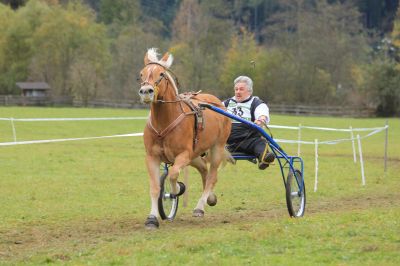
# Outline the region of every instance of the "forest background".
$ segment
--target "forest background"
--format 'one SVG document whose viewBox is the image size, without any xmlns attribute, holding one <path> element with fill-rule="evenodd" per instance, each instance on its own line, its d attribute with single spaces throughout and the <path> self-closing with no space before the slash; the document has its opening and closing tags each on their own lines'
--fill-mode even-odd
<svg viewBox="0 0 400 266">
<path fill-rule="evenodd" d="M 399 0 L 220 0 L 216 1 L 186 0 L 90 0 L 72 1 L 42 0 L 14 1 L 1 0 L 0 5 L 0 95 L 21 95 L 15 83 L 23 81 L 44 81 L 50 84 L 53 97 L 60 96 L 70 96 L 85 103 L 94 99 L 128 99 L 137 101 L 138 75 L 143 65 L 143 58 L 147 48 L 158 47 L 161 54 L 167 50 L 174 55 L 175 61 L 172 68 L 178 77 L 182 91 L 203 91 L 215 94 L 222 99 L 233 95 L 233 79 L 239 75 L 247 75 L 253 78 L 255 94 L 271 103 L 335 105 L 373 108 L 378 116 L 400 116 L 400 21 Z"/>
</svg>

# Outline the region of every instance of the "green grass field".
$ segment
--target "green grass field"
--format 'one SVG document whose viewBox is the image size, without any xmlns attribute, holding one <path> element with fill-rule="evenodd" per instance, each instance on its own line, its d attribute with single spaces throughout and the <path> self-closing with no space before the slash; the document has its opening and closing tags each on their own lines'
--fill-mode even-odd
<svg viewBox="0 0 400 266">
<path fill-rule="evenodd" d="M 150 210 L 147 173 L 144 164 L 144 149 L 141 137 L 132 137 L 10 146 L 0 147 L 0 265 L 38 265 L 45 264 L 78 265 L 159 265 L 163 264 L 182 265 L 358 265 L 400 265 L 400 119 L 389 119 L 388 171 L 384 174 L 384 132 L 362 140 L 366 180 L 366 186 L 361 185 L 360 163 L 354 164 L 351 143 L 319 146 L 319 176 L 318 191 L 314 193 L 314 145 L 302 145 L 302 156 L 305 162 L 305 178 L 307 189 L 307 203 L 305 217 L 297 219 L 290 218 L 287 213 L 284 188 L 277 164 L 262 172 L 253 164 L 239 161 L 236 166 L 229 165 L 220 171 L 216 192 L 219 203 L 214 207 L 207 207 L 205 218 L 193 218 L 191 214 L 201 192 L 200 176 L 190 169 L 188 207 L 180 206 L 175 222 L 161 222 L 159 230 L 147 231 L 143 224 Z M 142 132 L 145 120 L 112 121 L 15 122 L 18 141 L 33 140 L 88 137 Z M 148 111 L 142 110 L 0 107 L 0 117 L 30 118 L 147 116 Z M 272 124 L 293 126 L 302 125 L 340 128 L 373 127 L 384 126 L 386 119 L 363 119 L 272 115 Z M 309 141 L 348 138 L 348 133 L 314 131 L 303 129 L 302 138 Z M 12 129 L 9 121 L 0 121 L 0 142 L 13 141 Z M 297 132 L 274 128 L 273 134 L 276 139 L 297 139 Z M 289 154 L 297 154 L 297 144 L 281 144 Z"/>
</svg>

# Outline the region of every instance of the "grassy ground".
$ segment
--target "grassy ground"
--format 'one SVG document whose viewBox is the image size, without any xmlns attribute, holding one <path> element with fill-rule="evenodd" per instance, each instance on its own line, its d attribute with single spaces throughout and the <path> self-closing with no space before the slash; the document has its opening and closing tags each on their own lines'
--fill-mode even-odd
<svg viewBox="0 0 400 266">
<path fill-rule="evenodd" d="M 400 140 L 400 119 L 389 119 L 389 150 L 388 173 L 383 172 L 384 133 L 362 140 L 366 179 L 366 186 L 361 185 L 360 164 L 353 164 L 351 143 L 319 146 L 319 176 L 318 191 L 314 194 L 314 146 L 302 145 L 302 156 L 305 162 L 305 177 L 307 189 L 307 203 L 305 217 L 298 219 L 289 218 L 286 210 L 284 189 L 277 164 L 262 172 L 252 163 L 240 162 L 235 166 L 229 165 L 221 171 L 216 189 L 218 205 L 206 208 L 206 216 L 202 219 L 190 217 L 201 191 L 199 175 L 191 170 L 190 174 L 188 207 L 181 207 L 174 222 L 162 222 L 159 231 L 147 231 L 142 224 L 150 210 L 147 174 L 144 165 L 144 151 L 142 139 L 138 137 L 0 147 L 0 265 L 29 265 L 52 264 L 83 265 L 145 265 L 164 264 L 273 265 L 400 265 Z M 85 137 L 142 132 L 145 123 L 142 119 L 125 121 L 16 122 L 18 140 Z M 147 110 L 137 110 L 47 108 L 0 108 L 0 117 L 28 118 L 35 117 L 92 117 L 147 116 Z M 272 124 L 296 126 L 300 123 L 304 125 L 341 128 L 356 127 L 378 127 L 384 125 L 386 119 L 363 119 L 283 116 L 273 115 Z M 349 134 L 302 130 L 303 140 L 348 138 Z M 0 142 L 12 141 L 12 130 L 9 122 L 0 121 Z M 280 139 L 297 139 L 297 132 L 274 129 L 273 136 Z M 282 144 L 283 148 L 290 154 L 297 154 L 297 145 Z"/>
</svg>

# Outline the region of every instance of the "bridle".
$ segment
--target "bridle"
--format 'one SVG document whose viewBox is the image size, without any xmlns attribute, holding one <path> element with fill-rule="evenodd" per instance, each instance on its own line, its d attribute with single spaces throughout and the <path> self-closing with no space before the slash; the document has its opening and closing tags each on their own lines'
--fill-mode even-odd
<svg viewBox="0 0 400 266">
<path fill-rule="evenodd" d="M 179 83 L 177 77 L 172 71 L 161 64 L 156 62 L 151 62 L 145 65 L 145 67 L 146 67 L 150 65 L 155 65 L 160 66 L 165 70 L 161 73 L 159 78 L 152 84 L 146 79 L 146 80 L 140 83 L 141 87 L 145 86 L 147 85 L 152 87 L 154 91 L 154 96 L 155 102 L 162 103 L 171 103 L 180 102 L 178 90 Z M 160 100 L 159 98 L 159 85 L 164 79 L 171 84 L 175 91 L 175 96 L 176 100 L 172 101 L 164 101 L 162 96 Z"/>
</svg>

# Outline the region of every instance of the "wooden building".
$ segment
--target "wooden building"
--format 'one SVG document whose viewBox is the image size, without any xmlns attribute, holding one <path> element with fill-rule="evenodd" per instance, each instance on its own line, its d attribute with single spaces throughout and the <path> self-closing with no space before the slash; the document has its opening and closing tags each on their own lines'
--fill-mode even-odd
<svg viewBox="0 0 400 266">
<path fill-rule="evenodd" d="M 21 90 L 21 95 L 27 97 L 48 97 L 50 93 L 50 86 L 45 82 L 17 82 L 16 84 Z"/>
</svg>

